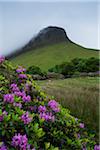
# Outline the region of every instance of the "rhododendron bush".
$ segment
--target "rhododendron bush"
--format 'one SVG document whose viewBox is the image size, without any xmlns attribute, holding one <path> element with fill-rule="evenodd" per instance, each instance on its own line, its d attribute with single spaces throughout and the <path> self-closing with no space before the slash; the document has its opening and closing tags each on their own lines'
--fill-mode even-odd
<svg viewBox="0 0 100 150">
<path fill-rule="evenodd" d="M 25 74 L 26 71 L 27 70 L 20 66 L 15 69 L 8 61 L 3 58 L 5 57 L 0 57 L 0 150 L 82 150 L 80 149 L 86 150 L 90 150 L 94 149 L 96 150 L 100 148 L 94 141 L 94 135 L 89 134 L 84 124 L 79 119 L 72 116 L 69 111 L 61 106 L 56 100 L 52 99 L 44 93 L 41 90 L 33 80 L 30 75 Z"/>
</svg>

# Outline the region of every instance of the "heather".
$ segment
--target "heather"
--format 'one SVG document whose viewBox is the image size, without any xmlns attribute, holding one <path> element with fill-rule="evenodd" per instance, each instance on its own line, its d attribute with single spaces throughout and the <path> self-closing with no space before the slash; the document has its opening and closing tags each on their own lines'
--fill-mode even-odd
<svg viewBox="0 0 100 150">
<path fill-rule="evenodd" d="M 20 66 L 16 68 L 11 65 L 8 61 L 1 57 L 0 58 L 0 113 L 0 150 L 82 150 L 90 150 L 94 149 L 97 150 L 99 147 L 98 143 L 95 142 L 95 135 L 88 132 L 85 123 L 81 120 L 71 115 L 69 110 L 64 108 L 54 99 L 43 92 L 40 88 L 34 81 L 30 75 L 26 74 L 26 69 Z"/>
</svg>

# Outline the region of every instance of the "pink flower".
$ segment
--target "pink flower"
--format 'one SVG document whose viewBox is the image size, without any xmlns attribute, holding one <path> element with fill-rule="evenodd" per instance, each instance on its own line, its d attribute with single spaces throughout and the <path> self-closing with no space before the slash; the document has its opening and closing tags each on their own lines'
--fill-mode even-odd
<svg viewBox="0 0 100 150">
<path fill-rule="evenodd" d="M 53 111 L 58 112 L 60 111 L 59 104 L 54 100 L 50 100 L 48 103 L 48 105 Z"/>
<path fill-rule="evenodd" d="M 19 92 L 19 88 L 18 88 L 17 84 L 14 83 L 10 85 L 12 92 Z"/>
<path fill-rule="evenodd" d="M 19 66 L 16 70 L 17 74 L 18 73 L 26 72 L 26 69 L 21 66 Z"/>
<path fill-rule="evenodd" d="M 38 107 L 39 114 L 41 112 L 46 112 L 46 107 L 41 105 Z"/>
<path fill-rule="evenodd" d="M 5 94 L 4 97 L 4 102 L 6 102 L 13 103 L 14 101 L 14 95 L 12 94 Z"/>
<path fill-rule="evenodd" d="M 27 135 L 23 135 L 21 139 L 20 147 L 21 149 L 26 150 L 26 148 L 28 140 L 26 136 Z"/>
<path fill-rule="evenodd" d="M 84 123 L 80 123 L 79 126 L 80 128 L 84 128 Z"/>
<path fill-rule="evenodd" d="M 27 135 L 21 135 L 19 132 L 18 135 L 16 133 L 15 135 L 12 139 L 12 145 L 16 148 L 20 148 L 22 150 L 26 150 L 28 142 L 28 140 L 26 136 Z"/>
<path fill-rule="evenodd" d="M 21 97 L 26 96 L 26 93 L 23 91 L 22 93 L 21 91 L 17 92 L 15 91 L 14 93 L 16 96 Z"/>
<path fill-rule="evenodd" d="M 30 102 L 31 100 L 31 99 L 30 95 L 26 96 L 24 95 L 22 98 L 24 102 Z"/>
<path fill-rule="evenodd" d="M 55 121 L 55 117 L 51 114 L 53 113 L 50 113 L 46 112 L 48 113 L 42 112 L 44 113 L 40 113 L 40 118 L 46 120 L 46 121 L 50 121 L 54 122 Z"/>
<path fill-rule="evenodd" d="M 21 143 L 22 134 L 21 136 L 19 132 L 18 135 L 16 133 L 15 135 L 12 139 L 12 145 L 15 147 L 20 145 Z"/>
<path fill-rule="evenodd" d="M 19 74 L 19 78 L 22 79 L 27 79 L 27 75 L 25 74 Z"/>
<path fill-rule="evenodd" d="M 0 150 L 7 150 L 7 149 L 3 142 L 0 144 Z"/>
<path fill-rule="evenodd" d="M 100 150 L 100 145 L 95 145 L 94 150 Z"/>
<path fill-rule="evenodd" d="M 25 123 L 23 124 L 28 124 L 32 121 L 32 117 L 30 117 L 28 112 L 26 112 L 21 116 L 21 120 Z"/>
</svg>

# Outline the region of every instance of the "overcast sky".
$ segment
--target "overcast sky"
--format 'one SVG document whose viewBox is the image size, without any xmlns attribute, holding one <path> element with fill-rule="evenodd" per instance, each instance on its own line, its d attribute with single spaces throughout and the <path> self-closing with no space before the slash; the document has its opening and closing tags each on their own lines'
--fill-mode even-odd
<svg viewBox="0 0 100 150">
<path fill-rule="evenodd" d="M 22 46 L 26 43 L 37 33 L 43 28 L 51 25 L 54 26 L 59 26 L 64 28 L 65 29 L 68 36 L 71 40 L 85 47 L 90 48 L 94 48 L 99 49 L 100 47 L 98 38 L 99 34 L 99 30 L 98 28 L 100 24 L 99 15 L 100 13 L 99 8 L 100 4 L 96 0 L 92 1 L 79 0 L 75 1 L 71 1 L 66 0 L 66 1 L 55 0 L 55 2 L 51 0 L 45 0 L 43 3 L 43 0 L 37 1 L 38 2 L 30 1 L 18 0 L 14 1 L 4 0 L 0 0 L 0 55 L 7 54 L 12 51 L 13 51 Z"/>
</svg>

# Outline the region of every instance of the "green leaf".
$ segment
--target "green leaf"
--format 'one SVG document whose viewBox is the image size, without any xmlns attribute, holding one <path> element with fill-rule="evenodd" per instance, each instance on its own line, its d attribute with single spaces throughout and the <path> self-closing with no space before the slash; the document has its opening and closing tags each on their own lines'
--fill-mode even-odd
<svg viewBox="0 0 100 150">
<path fill-rule="evenodd" d="M 46 150 L 50 147 L 50 142 L 46 142 L 45 145 Z"/>
</svg>

